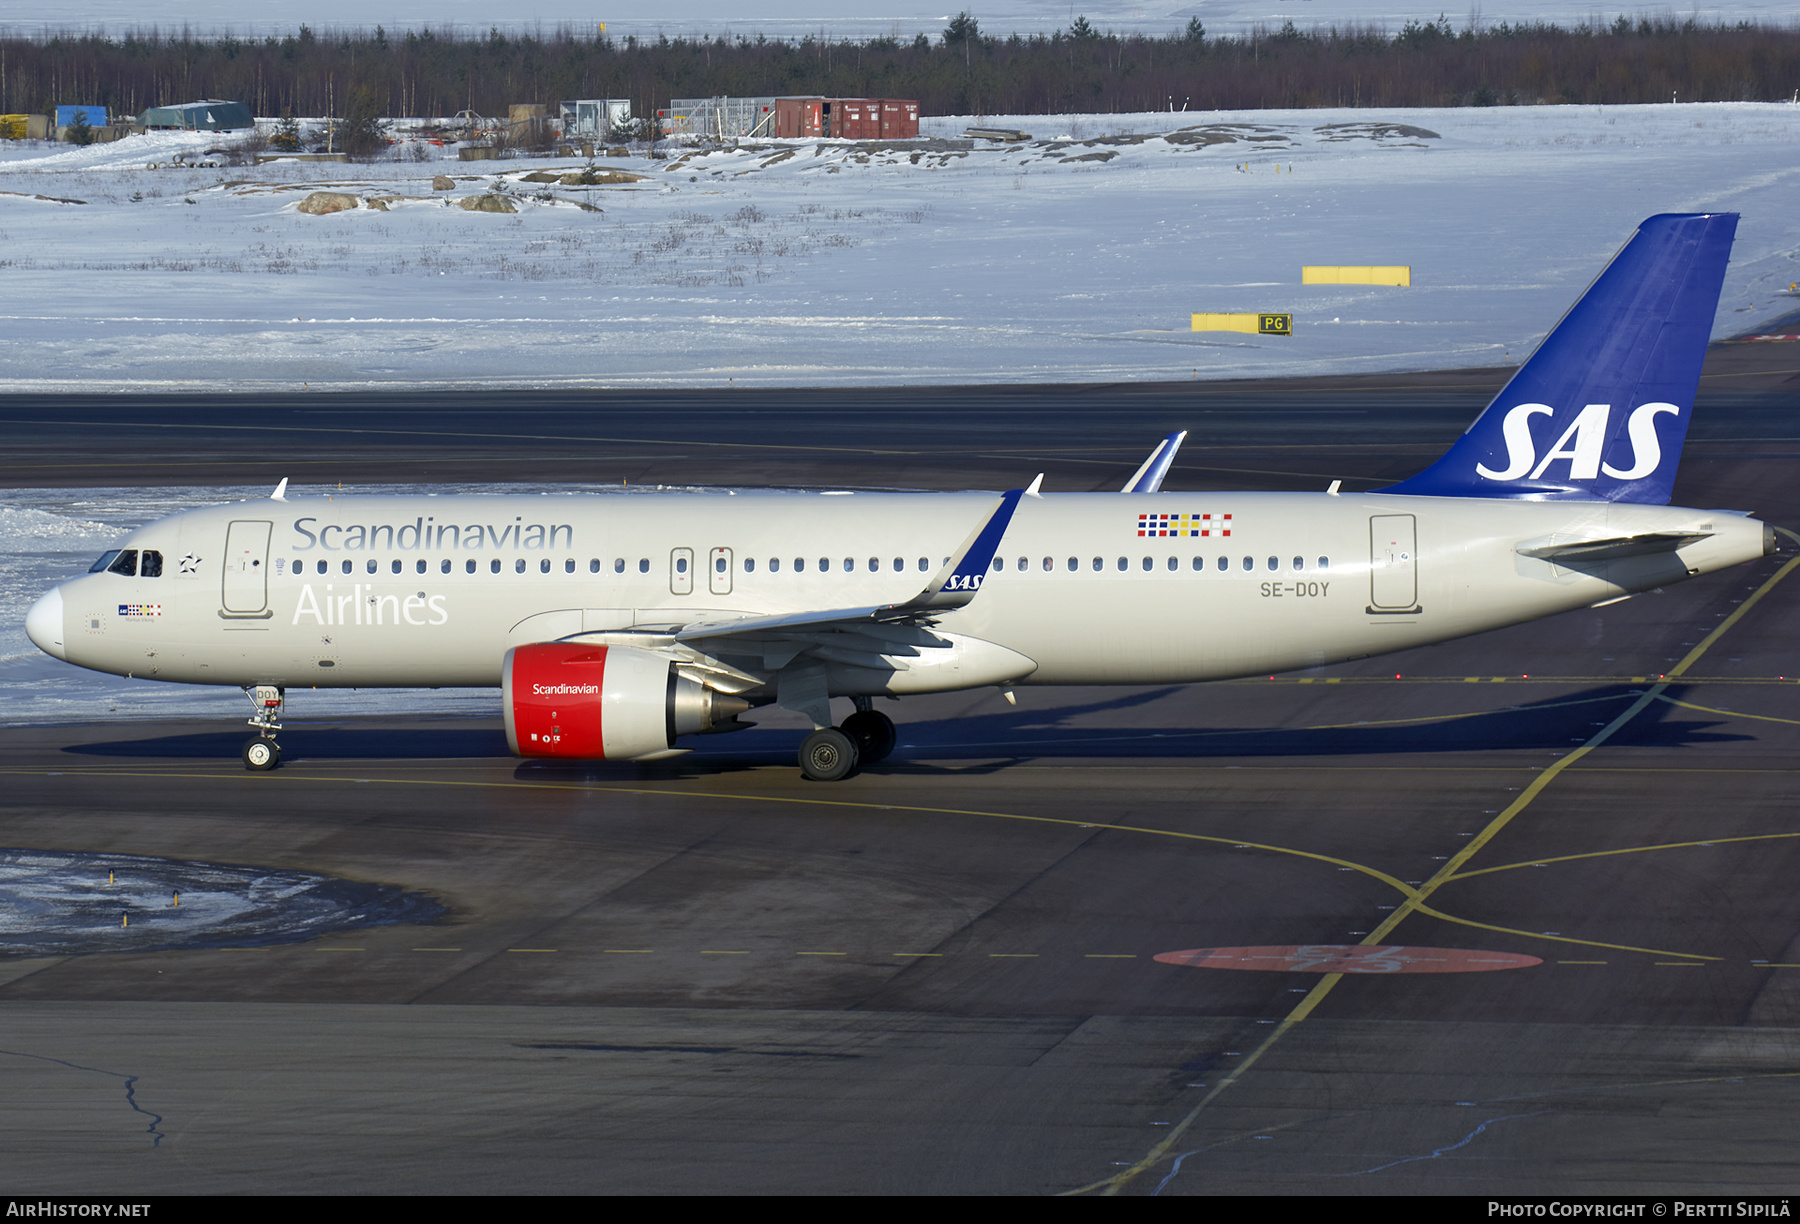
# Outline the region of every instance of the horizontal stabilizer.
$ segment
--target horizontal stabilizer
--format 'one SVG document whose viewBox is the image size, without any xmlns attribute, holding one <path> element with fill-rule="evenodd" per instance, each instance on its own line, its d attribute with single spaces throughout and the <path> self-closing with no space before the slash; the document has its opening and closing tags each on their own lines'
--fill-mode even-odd
<svg viewBox="0 0 1800 1224">
<path fill-rule="evenodd" d="M 1653 533 L 1593 540 L 1571 541 L 1517 549 L 1519 554 L 1561 564 L 1605 561 L 1623 558 L 1673 552 L 1711 537 L 1711 532 L 1688 533 Z"/>
</svg>

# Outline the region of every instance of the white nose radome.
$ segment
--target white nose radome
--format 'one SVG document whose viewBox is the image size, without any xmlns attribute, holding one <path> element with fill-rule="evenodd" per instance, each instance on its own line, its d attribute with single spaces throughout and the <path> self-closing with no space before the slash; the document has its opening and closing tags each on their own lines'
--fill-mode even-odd
<svg viewBox="0 0 1800 1224">
<path fill-rule="evenodd" d="M 34 603 L 26 619 L 26 632 L 31 641 L 42 650 L 59 659 L 66 659 L 64 640 L 64 602 L 59 588 L 53 588 Z"/>
</svg>

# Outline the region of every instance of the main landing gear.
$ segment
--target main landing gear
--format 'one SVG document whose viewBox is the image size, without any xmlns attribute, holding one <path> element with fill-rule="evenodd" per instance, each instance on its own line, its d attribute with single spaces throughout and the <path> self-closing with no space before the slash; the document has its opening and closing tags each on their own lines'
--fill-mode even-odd
<svg viewBox="0 0 1800 1224">
<path fill-rule="evenodd" d="M 798 757 L 804 775 L 812 780 L 835 781 L 846 777 L 861 765 L 873 764 L 886 758 L 897 744 L 897 733 L 894 723 L 886 715 L 872 709 L 869 698 L 854 698 L 858 708 L 837 728 L 824 728 L 815 731 L 804 740 Z"/>
<path fill-rule="evenodd" d="M 274 686 L 245 686 L 244 691 L 256 711 L 247 724 L 256 729 L 258 733 L 244 743 L 241 754 L 245 769 L 252 771 L 266 771 L 275 769 L 280 763 L 280 749 L 274 735 L 282 728 L 279 720 L 284 704 L 284 689 Z"/>
</svg>

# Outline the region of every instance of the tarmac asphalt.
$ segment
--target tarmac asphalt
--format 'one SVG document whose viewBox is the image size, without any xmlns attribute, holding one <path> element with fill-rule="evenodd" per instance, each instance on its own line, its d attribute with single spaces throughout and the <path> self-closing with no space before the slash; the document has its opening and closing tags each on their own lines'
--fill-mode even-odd
<svg viewBox="0 0 1800 1224">
<path fill-rule="evenodd" d="M 251 775 L 237 763 L 238 725 L 130 721 L 0 730 L 0 846 L 319 874 L 423 895 L 444 913 L 295 940 L 0 959 L 0 1163 L 11 1191 L 38 1193 L 1786 1194 L 1795 1188 L 1800 1066 L 1800 666 L 1793 635 L 1800 560 L 1792 551 L 1662 592 L 1452 643 L 1291 676 L 1203 686 L 1022 690 L 1016 709 L 988 689 L 896 703 L 901 745 L 889 760 L 836 785 L 803 782 L 793 762 L 800 724 L 779 711 L 663 764 L 562 766 L 511 759 L 497 720 L 312 721 L 294 701 L 280 771 Z M 1004 489 L 1046 470 L 1046 488 L 1116 488 L 1163 432 L 1193 430 L 1168 488 L 1364 488 L 1417 469 L 1473 419 L 1504 371 L 1263 385 L 640 395 L 0 399 L 0 486 L 495 479 Z M 1716 348 L 1675 497 L 1800 529 L 1800 344 Z"/>
</svg>

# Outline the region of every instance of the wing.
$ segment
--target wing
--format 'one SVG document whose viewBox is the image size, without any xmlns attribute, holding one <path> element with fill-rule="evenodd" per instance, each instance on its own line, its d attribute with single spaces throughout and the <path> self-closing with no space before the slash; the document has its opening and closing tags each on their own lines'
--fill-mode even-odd
<svg viewBox="0 0 1800 1224">
<path fill-rule="evenodd" d="M 679 643 L 757 634 L 786 633 L 875 624 L 925 624 L 935 615 L 967 605 L 977 594 L 1025 489 L 1006 492 L 990 515 L 971 532 L 951 558 L 916 596 L 902 603 L 847 608 L 815 610 L 696 623 L 684 626 L 673 635 Z"/>
</svg>

